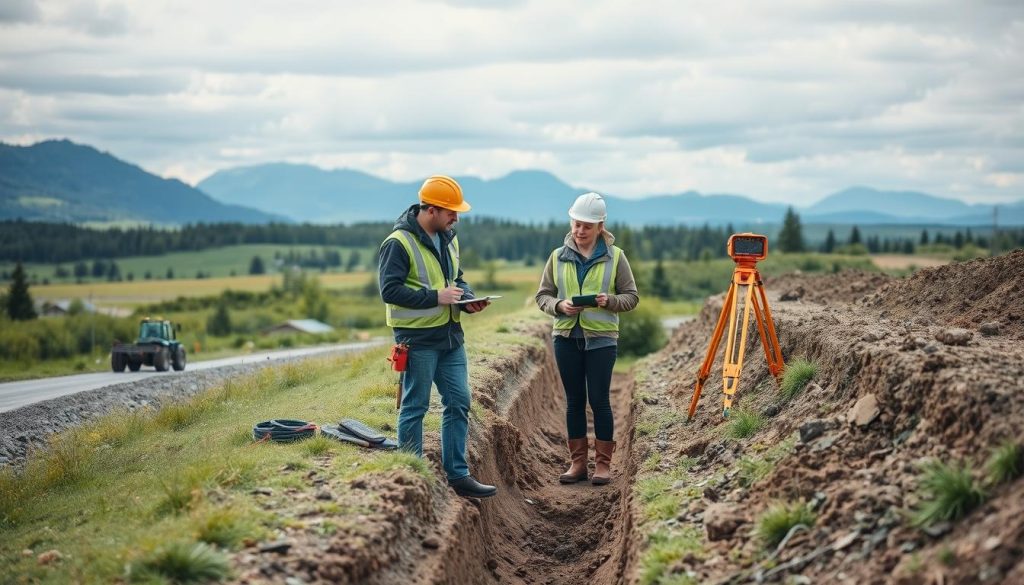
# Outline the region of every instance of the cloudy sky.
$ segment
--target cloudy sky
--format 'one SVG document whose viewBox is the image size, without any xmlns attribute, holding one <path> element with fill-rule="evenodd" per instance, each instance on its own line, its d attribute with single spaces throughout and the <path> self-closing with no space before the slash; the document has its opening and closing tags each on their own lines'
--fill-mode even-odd
<svg viewBox="0 0 1024 585">
<path fill-rule="evenodd" d="M 1 0 L 0 5 L 0 141 L 22 145 L 57 136 L 92 145 L 157 173 L 193 184 L 220 168 L 282 160 L 358 169 L 391 179 L 412 180 L 434 173 L 496 177 L 517 169 L 546 169 L 573 185 L 628 196 L 696 190 L 707 193 L 742 193 L 766 200 L 806 204 L 852 184 L 919 190 L 979 203 L 1024 199 L 1024 4 L 1021 0 L 763 1 L 444 1 L 376 0 L 372 2 L 167 0 Z"/>
</svg>

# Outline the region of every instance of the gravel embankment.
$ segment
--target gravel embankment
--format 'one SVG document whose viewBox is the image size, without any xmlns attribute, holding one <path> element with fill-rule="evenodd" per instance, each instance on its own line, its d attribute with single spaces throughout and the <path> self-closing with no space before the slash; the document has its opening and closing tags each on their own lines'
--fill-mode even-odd
<svg viewBox="0 0 1024 585">
<path fill-rule="evenodd" d="M 29 450 L 46 446 L 48 436 L 91 420 L 113 411 L 157 406 L 168 399 L 175 400 L 190 397 L 216 386 L 231 378 L 251 373 L 261 368 L 310 359 L 319 359 L 337 353 L 333 352 L 264 363 L 257 363 L 223 367 L 214 369 L 189 371 L 167 376 L 154 375 L 145 379 L 59 397 L 0 413 L 0 467 L 23 462 Z"/>
</svg>

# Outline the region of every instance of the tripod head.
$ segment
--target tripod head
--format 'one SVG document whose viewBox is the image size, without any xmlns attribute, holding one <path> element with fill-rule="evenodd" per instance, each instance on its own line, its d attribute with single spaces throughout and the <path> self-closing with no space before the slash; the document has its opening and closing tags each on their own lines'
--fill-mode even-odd
<svg viewBox="0 0 1024 585">
<path fill-rule="evenodd" d="M 728 254 L 740 267 L 754 267 L 756 263 L 767 258 L 768 248 L 768 240 L 766 236 L 747 232 L 743 233 L 733 234 L 729 239 L 727 245 Z"/>
</svg>

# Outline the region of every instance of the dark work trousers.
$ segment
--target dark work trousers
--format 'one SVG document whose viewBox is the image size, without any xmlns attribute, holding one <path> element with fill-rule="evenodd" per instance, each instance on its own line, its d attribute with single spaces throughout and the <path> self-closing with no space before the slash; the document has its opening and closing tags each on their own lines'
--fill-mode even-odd
<svg viewBox="0 0 1024 585">
<path fill-rule="evenodd" d="M 585 340 L 581 338 L 569 338 L 557 336 L 553 338 L 554 353 L 567 401 L 566 422 L 569 439 L 587 438 L 586 404 L 588 400 L 593 414 L 596 439 L 612 442 L 614 434 L 614 423 L 610 400 L 610 387 L 613 369 L 617 355 L 617 345 L 585 351 Z"/>
</svg>

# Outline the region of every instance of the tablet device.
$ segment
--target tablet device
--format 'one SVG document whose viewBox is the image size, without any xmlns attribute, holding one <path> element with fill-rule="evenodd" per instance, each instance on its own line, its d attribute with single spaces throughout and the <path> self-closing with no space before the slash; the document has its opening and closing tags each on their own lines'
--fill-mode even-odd
<svg viewBox="0 0 1024 585">
<path fill-rule="evenodd" d="M 596 295 L 583 295 L 579 296 L 574 296 L 571 298 L 571 302 L 574 306 L 581 307 L 597 307 Z"/>
<path fill-rule="evenodd" d="M 462 305 L 469 304 L 478 302 L 483 301 L 488 301 L 501 298 L 503 297 L 500 295 L 495 295 L 493 296 L 488 296 L 462 300 L 455 301 L 451 304 Z"/>
</svg>

